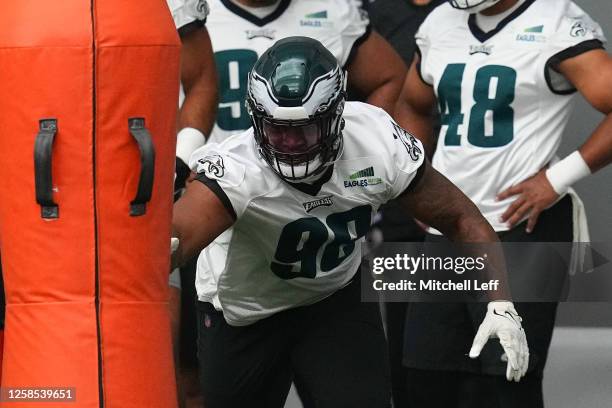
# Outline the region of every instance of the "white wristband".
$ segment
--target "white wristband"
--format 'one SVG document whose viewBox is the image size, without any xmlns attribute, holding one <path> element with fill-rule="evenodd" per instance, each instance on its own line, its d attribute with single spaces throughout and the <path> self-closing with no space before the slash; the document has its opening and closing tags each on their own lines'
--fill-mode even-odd
<svg viewBox="0 0 612 408">
<path fill-rule="evenodd" d="M 571 185 L 583 178 L 591 174 L 591 171 L 579 152 L 580 151 L 575 151 L 567 157 L 553 165 L 546 171 L 546 175 L 555 192 L 560 195 L 565 193 Z"/>
<path fill-rule="evenodd" d="M 206 136 L 199 130 L 191 127 L 187 127 L 182 129 L 178 132 L 177 137 L 176 156 L 178 157 L 186 163 L 189 163 L 189 159 L 191 155 L 195 150 L 204 145 L 206 141 Z"/>
</svg>

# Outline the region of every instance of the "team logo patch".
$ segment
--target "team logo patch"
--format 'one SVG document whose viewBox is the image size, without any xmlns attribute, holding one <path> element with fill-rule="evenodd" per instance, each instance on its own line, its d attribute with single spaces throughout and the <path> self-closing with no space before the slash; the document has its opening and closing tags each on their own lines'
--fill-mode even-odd
<svg viewBox="0 0 612 408">
<path fill-rule="evenodd" d="M 209 8 L 208 4 L 206 0 L 198 0 L 197 4 L 196 5 L 196 10 L 200 15 L 207 16 L 209 13 Z"/>
<path fill-rule="evenodd" d="M 586 25 L 582 21 L 578 21 L 572 25 L 570 32 L 571 37 L 582 37 L 586 36 L 587 32 L 589 31 Z"/>
<path fill-rule="evenodd" d="M 307 14 L 300 21 L 300 26 L 315 27 L 329 27 L 334 26 L 332 22 L 327 21 L 328 17 L 328 12 L 326 10 L 316 12 Z"/>
<path fill-rule="evenodd" d="M 377 185 L 382 183 L 382 179 L 375 176 L 374 168 L 372 166 L 358 171 L 350 175 L 348 179 L 344 181 L 344 188 L 361 187 L 365 187 Z"/>
<path fill-rule="evenodd" d="M 406 149 L 412 160 L 416 162 L 418 161 L 423 153 L 422 149 L 420 148 L 416 138 L 396 123 L 392 122 L 394 129 L 393 137 L 397 140 L 400 140 Z"/>
<path fill-rule="evenodd" d="M 470 48 L 469 55 L 480 54 L 490 55 L 492 53 L 493 45 L 490 46 L 482 44 L 484 45 L 471 45 Z"/>
<path fill-rule="evenodd" d="M 315 209 L 319 207 L 324 206 L 328 207 L 333 205 L 332 196 L 327 196 L 319 199 L 303 203 L 303 206 L 307 213 L 308 213 Z"/>
<path fill-rule="evenodd" d="M 220 155 L 211 155 L 198 160 L 199 165 L 198 168 L 199 172 L 203 172 L 207 174 L 210 174 L 218 178 L 222 178 L 225 173 L 225 169 L 223 159 Z"/>
<path fill-rule="evenodd" d="M 246 30 L 246 35 L 247 39 L 251 39 L 260 37 L 261 38 L 266 38 L 271 40 L 275 39 L 276 35 L 276 30 L 273 29 L 263 28 L 262 29 Z"/>
</svg>

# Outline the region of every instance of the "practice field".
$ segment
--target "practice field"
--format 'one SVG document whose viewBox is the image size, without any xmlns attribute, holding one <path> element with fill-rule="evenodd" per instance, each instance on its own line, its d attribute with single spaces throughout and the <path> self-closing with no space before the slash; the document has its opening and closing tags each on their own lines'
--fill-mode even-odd
<svg viewBox="0 0 612 408">
<path fill-rule="evenodd" d="M 560 327 L 555 330 L 551 347 L 544 388 L 546 399 L 546 406 L 554 408 L 606 408 L 612 405 L 612 389 L 609 382 L 612 377 L 612 329 Z M 302 406 L 293 389 L 284 408 L 301 408 Z"/>
</svg>

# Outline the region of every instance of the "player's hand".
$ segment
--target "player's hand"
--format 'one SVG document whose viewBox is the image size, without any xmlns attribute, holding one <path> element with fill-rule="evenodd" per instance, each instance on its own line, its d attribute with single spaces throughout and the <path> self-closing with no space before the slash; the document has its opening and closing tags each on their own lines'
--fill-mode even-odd
<svg viewBox="0 0 612 408">
<path fill-rule="evenodd" d="M 509 207 L 501 217 L 501 221 L 507 223 L 511 229 L 528 215 L 526 232 L 531 233 L 535 227 L 539 216 L 541 212 L 553 205 L 558 200 L 559 196 L 554 190 L 547 178 L 545 174 L 546 169 L 542 169 L 535 175 L 514 186 L 513 186 L 502 192 L 497 197 L 498 200 L 503 200 L 513 196 L 517 196 L 515 201 Z"/>
<path fill-rule="evenodd" d="M 175 171 L 174 190 L 174 201 L 176 202 L 181 196 L 190 175 L 191 171 L 187 164 L 180 158 L 176 157 Z"/>
<path fill-rule="evenodd" d="M 505 352 L 501 359 L 507 362 L 506 377 L 508 381 L 512 381 L 519 382 L 521 378 L 525 375 L 529 364 L 529 351 L 525 333 L 521 325 L 522 320 L 516 311 L 512 303 L 505 301 L 498 301 L 494 302 L 490 302 L 487 307 L 487 313 L 476 334 L 469 355 L 470 358 L 477 358 L 480 354 L 481 350 L 490 338 L 498 338 Z"/>
</svg>

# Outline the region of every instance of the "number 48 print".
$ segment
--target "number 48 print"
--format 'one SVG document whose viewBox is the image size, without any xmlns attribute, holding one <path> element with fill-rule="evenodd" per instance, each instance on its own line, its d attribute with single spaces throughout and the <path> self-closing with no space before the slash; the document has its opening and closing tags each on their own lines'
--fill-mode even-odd
<svg viewBox="0 0 612 408">
<path fill-rule="evenodd" d="M 511 142 L 514 134 L 514 110 L 511 105 L 515 98 L 515 90 L 517 75 L 516 71 L 510 67 L 498 65 L 482 66 L 476 73 L 473 92 L 473 104 L 471 109 L 467 135 L 468 142 L 475 146 L 487 148 L 501 147 Z M 463 124 L 465 119 L 462 110 L 462 86 L 466 64 L 450 64 L 446 68 L 438 86 L 438 98 L 441 115 L 441 124 L 448 126 L 445 139 L 445 146 L 460 146 L 461 142 L 458 127 Z M 491 112 L 493 128 L 492 134 L 487 135 L 485 125 L 487 118 L 487 112 Z M 491 85 L 496 85 L 493 90 Z"/>
</svg>

